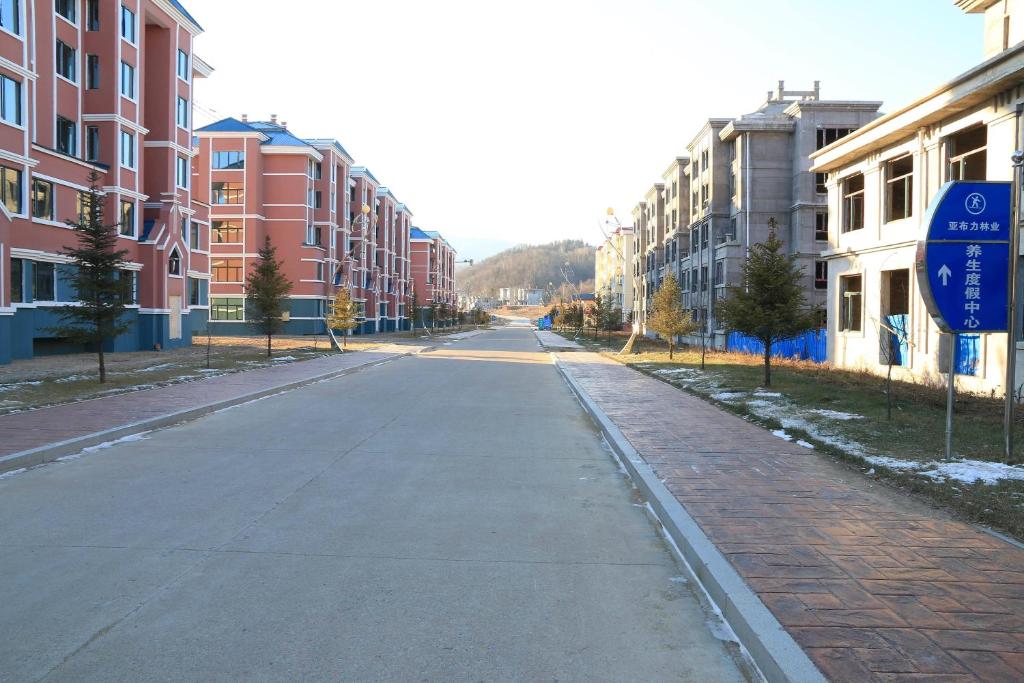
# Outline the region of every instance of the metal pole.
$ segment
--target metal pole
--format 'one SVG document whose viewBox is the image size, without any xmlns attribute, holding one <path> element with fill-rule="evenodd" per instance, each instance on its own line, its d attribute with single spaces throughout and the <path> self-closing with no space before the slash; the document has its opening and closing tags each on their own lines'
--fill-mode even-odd
<svg viewBox="0 0 1024 683">
<path fill-rule="evenodd" d="M 1022 166 L 1024 166 L 1024 152 L 1018 151 L 1013 154 L 1014 178 L 1011 197 L 1013 216 L 1010 235 L 1010 247 L 1008 285 L 1009 289 L 1008 300 L 1008 329 L 1005 388 L 1004 427 L 1005 458 L 1009 463 L 1014 461 L 1014 395 L 1016 383 L 1017 291 L 1017 276 L 1019 256 L 1019 235 L 1021 216 Z M 1024 105 L 1018 105 L 1017 111 L 1018 131 L 1021 111 Z"/>
<path fill-rule="evenodd" d="M 955 332 L 950 335 L 950 343 L 948 373 L 948 382 L 945 442 L 945 455 L 946 459 L 952 459 L 953 414 L 955 395 L 955 381 L 956 369 L 955 364 L 957 352 L 958 336 Z"/>
</svg>

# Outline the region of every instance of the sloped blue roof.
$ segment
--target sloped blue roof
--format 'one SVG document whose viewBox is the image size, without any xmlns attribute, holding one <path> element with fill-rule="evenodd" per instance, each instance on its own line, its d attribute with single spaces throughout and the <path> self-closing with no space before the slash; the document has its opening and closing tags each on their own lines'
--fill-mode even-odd
<svg viewBox="0 0 1024 683">
<path fill-rule="evenodd" d="M 231 117 L 227 117 L 197 130 L 196 132 L 257 132 L 256 128 L 248 124 Z"/>
<path fill-rule="evenodd" d="M 352 161 L 352 157 L 338 140 L 330 139 L 317 139 L 307 139 L 306 142 L 314 147 L 331 146 L 337 149 L 342 155 Z"/>
<path fill-rule="evenodd" d="M 350 174 L 354 176 L 357 175 L 364 175 L 366 176 L 379 186 L 380 182 L 376 178 L 369 170 L 369 169 L 363 166 L 355 166 L 350 169 Z"/>
<path fill-rule="evenodd" d="M 410 239 L 418 239 L 429 240 L 432 238 L 425 232 L 417 227 L 412 227 L 410 231 Z"/>
</svg>

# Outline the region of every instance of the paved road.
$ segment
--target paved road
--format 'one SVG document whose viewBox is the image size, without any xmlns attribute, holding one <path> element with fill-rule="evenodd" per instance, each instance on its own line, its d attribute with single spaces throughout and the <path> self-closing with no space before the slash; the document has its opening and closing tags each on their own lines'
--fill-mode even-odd
<svg viewBox="0 0 1024 683">
<path fill-rule="evenodd" d="M 132 441 L 0 480 L 0 681 L 300 680 L 461 681 L 742 681 L 740 669 L 640 507 L 585 416 L 528 329 L 512 327 L 442 346 L 438 350 L 244 405 Z"/>
</svg>

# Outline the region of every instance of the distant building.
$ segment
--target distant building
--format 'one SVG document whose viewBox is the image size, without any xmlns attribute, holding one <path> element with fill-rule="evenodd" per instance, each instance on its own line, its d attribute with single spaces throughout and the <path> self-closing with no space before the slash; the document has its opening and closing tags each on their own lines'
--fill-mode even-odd
<svg viewBox="0 0 1024 683">
<path fill-rule="evenodd" d="M 458 310 L 459 304 L 459 297 L 455 289 L 455 270 L 456 252 L 446 240 L 436 231 L 425 231 L 413 225 L 410 236 L 411 270 L 412 290 L 421 309 L 417 320 L 423 321 L 423 310 L 437 305 L 446 305 Z"/>
<path fill-rule="evenodd" d="M 622 311 L 622 323 L 629 322 L 633 309 L 634 278 L 632 272 L 632 262 L 634 246 L 634 231 L 632 226 L 620 226 L 595 250 L 595 293 L 601 294 L 603 301 Z"/>
</svg>

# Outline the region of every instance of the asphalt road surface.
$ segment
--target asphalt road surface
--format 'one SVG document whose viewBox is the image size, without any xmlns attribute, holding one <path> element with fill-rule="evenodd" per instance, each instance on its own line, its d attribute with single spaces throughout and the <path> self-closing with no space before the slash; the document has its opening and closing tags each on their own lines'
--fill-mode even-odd
<svg viewBox="0 0 1024 683">
<path fill-rule="evenodd" d="M 686 578 L 588 419 L 527 328 L 506 327 L 343 377 L 254 402 L 67 460 L 0 480 L 0 681 L 745 681 L 742 664 Z"/>
</svg>

